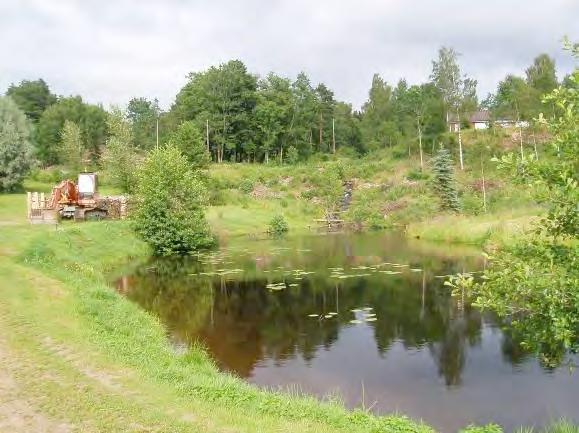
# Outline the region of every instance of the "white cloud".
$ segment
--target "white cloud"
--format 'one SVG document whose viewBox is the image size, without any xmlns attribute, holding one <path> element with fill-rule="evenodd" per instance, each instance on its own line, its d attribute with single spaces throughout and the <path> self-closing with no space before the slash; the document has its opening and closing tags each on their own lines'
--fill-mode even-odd
<svg viewBox="0 0 579 433">
<path fill-rule="evenodd" d="M 263 75 L 272 70 L 280 74 L 294 76 L 303 69 L 316 83 L 322 81 L 335 90 L 337 97 L 359 106 L 365 100 L 372 73 L 377 72 L 393 83 L 403 76 L 411 83 L 428 79 L 432 59 L 441 45 L 453 46 L 463 54 L 461 61 L 464 70 L 479 81 L 479 94 L 484 97 L 506 73 L 522 73 L 536 55 L 544 51 L 555 57 L 561 71 L 568 72 L 572 67 L 572 60 L 560 50 L 560 40 L 565 33 L 575 40 L 579 39 L 579 2 L 572 0 L 554 0 L 549 3 L 520 0 L 501 1 L 497 0 L 468 4 L 457 0 L 379 0 L 336 1 L 278 0 L 153 1 L 41 0 L 0 1 L 0 53 L 3 63 L 0 73 L 0 92 L 13 82 L 42 77 L 60 94 L 80 94 L 91 102 L 126 104 L 132 96 L 158 97 L 164 107 L 168 107 L 185 80 L 186 74 L 234 58 L 243 60 L 251 71 Z"/>
</svg>

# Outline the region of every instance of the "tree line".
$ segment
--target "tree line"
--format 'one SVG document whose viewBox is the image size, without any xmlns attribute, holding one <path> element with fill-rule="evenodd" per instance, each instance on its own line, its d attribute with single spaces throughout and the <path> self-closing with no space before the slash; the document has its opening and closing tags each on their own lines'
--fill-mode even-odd
<svg viewBox="0 0 579 433">
<path fill-rule="evenodd" d="M 273 160 L 292 163 L 319 154 L 342 153 L 352 155 L 400 145 L 418 147 L 422 160 L 422 144 L 424 140 L 434 143 L 446 132 L 448 116 L 457 116 L 464 123 L 468 113 L 478 108 L 488 108 L 495 118 L 531 120 L 541 112 L 549 114 L 555 107 L 544 107 L 541 97 L 559 85 L 554 60 L 545 54 L 539 55 L 526 71 L 526 77 L 509 75 L 499 83 L 496 92 L 479 103 L 476 94 L 476 80 L 462 74 L 458 54 L 453 49 L 442 47 L 433 63 L 429 82 L 410 86 L 403 78 L 393 86 L 377 74 L 373 76 L 367 100 L 358 111 L 352 105 L 336 99 L 333 91 L 323 83 L 314 84 L 303 71 L 294 80 L 271 73 L 264 77 L 250 73 L 241 60 L 233 60 L 200 72 L 191 73 L 169 110 L 161 111 L 157 101 L 139 97 L 132 98 L 124 111 L 105 110 L 102 105 L 86 103 L 81 96 L 56 96 L 44 80 L 24 81 L 10 86 L 5 94 L 27 118 L 26 139 L 30 148 L 26 153 L 42 166 L 64 164 L 76 168 L 101 162 L 108 146 L 118 139 L 118 122 L 125 123 L 122 150 L 141 153 L 173 139 L 185 153 L 206 151 L 214 162 L 269 162 Z M 569 80 L 567 76 L 562 82 L 565 87 Z M 9 121 L 5 115 L 2 127 Z M 111 128 L 111 122 L 117 124 L 117 128 Z"/>
</svg>

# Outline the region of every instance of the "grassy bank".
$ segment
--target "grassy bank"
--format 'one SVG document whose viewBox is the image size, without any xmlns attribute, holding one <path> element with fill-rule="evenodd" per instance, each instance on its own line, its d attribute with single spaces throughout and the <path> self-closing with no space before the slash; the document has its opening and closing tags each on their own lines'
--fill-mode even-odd
<svg viewBox="0 0 579 433">
<path fill-rule="evenodd" d="M 236 378 L 219 372 L 202 349 L 197 347 L 184 354 L 174 353 L 159 321 L 116 293 L 105 280 L 105 274 L 124 260 L 148 254 L 145 246 L 133 237 L 126 222 L 63 224 L 59 228 L 27 225 L 20 216 L 0 228 L 1 252 L 0 265 L 0 392 L 7 403 L 0 403 L 0 425 L 12 431 L 34 431 L 41 427 L 47 431 L 269 431 L 346 431 L 350 432 L 393 431 L 428 432 L 430 428 L 399 416 L 375 417 L 361 410 L 350 412 L 337 401 L 322 402 L 303 396 L 261 391 Z M 7 213 L 20 208 L 23 196 L 0 196 L 0 209 Z M 3 420 L 4 413 L 25 414 L 24 419 Z"/>
<path fill-rule="evenodd" d="M 411 224 L 407 228 L 407 233 L 410 237 L 437 242 L 471 244 L 481 246 L 488 244 L 495 244 L 502 245 L 509 244 L 531 227 L 533 221 L 537 219 L 542 210 L 535 207 L 529 207 L 506 211 L 502 211 L 490 214 L 476 215 L 471 216 L 465 215 L 448 214 L 427 220 Z"/>
</svg>

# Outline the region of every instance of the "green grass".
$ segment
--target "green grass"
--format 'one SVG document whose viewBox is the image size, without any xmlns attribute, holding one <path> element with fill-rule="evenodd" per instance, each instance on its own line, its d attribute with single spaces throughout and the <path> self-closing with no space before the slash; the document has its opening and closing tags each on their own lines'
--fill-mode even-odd
<svg viewBox="0 0 579 433">
<path fill-rule="evenodd" d="M 212 228 L 219 236 L 223 237 L 247 235 L 252 236 L 262 236 L 266 234 L 271 219 L 276 215 L 283 215 L 288 222 L 291 233 L 300 233 L 311 229 L 314 225 L 315 214 L 311 213 L 308 209 L 304 209 L 304 205 L 295 201 L 284 207 L 277 201 L 251 201 L 246 206 L 236 205 L 214 206 L 207 209 L 207 216 Z"/>
<path fill-rule="evenodd" d="M 131 257 L 145 257 L 149 250 L 134 237 L 127 222 L 63 224 L 58 227 L 28 226 L 20 216 L 13 225 L 0 227 L 0 236 L 11 240 L 11 249 L 0 254 L 0 353 L 9 353 L 9 357 L 1 357 L 0 368 L 15 383 L 16 395 L 46 422 L 70 424 L 83 431 L 208 431 L 369 432 L 373 431 L 428 432 L 430 428 L 400 416 L 376 417 L 361 410 L 348 411 L 338 402 L 324 402 L 302 395 L 262 391 L 232 376 L 219 372 L 202 348 L 194 347 L 184 355 L 174 354 L 159 321 L 114 291 L 106 281 L 106 274 Z M 16 196 L 0 196 L 0 208 L 19 208 Z"/>
<path fill-rule="evenodd" d="M 410 224 L 407 228 L 407 234 L 411 237 L 430 241 L 473 244 L 482 246 L 488 242 L 503 245 L 512 242 L 526 230 L 530 228 L 533 222 L 541 212 L 540 208 L 528 207 L 496 213 L 470 216 L 464 215 L 448 214 L 436 217 L 426 221 Z"/>
</svg>

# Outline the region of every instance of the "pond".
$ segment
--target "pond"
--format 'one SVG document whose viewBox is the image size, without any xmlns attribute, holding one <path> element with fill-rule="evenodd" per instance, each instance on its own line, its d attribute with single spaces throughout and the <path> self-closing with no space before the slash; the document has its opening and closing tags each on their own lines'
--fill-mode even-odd
<svg viewBox="0 0 579 433">
<path fill-rule="evenodd" d="M 235 241 L 217 251 L 187 259 L 157 260 L 135 266 L 116 282 L 117 289 L 145 309 L 159 316 L 166 326 L 176 350 L 181 350 L 198 341 L 202 342 L 220 367 L 260 386 L 271 388 L 288 388 L 320 396 L 339 395 L 349 407 L 363 407 L 379 414 L 398 412 L 426 422 L 442 432 L 452 432 L 471 423 L 498 423 L 511 430 L 521 425 L 542 425 L 561 416 L 579 422 L 579 375 L 567 366 L 546 367 L 532 354 L 526 352 L 508 325 L 489 313 L 482 313 L 461 296 L 452 297 L 444 283 L 445 275 L 465 271 L 480 272 L 486 264 L 479 250 L 407 240 L 396 234 L 370 233 L 316 235 L 264 241 Z"/>
</svg>

